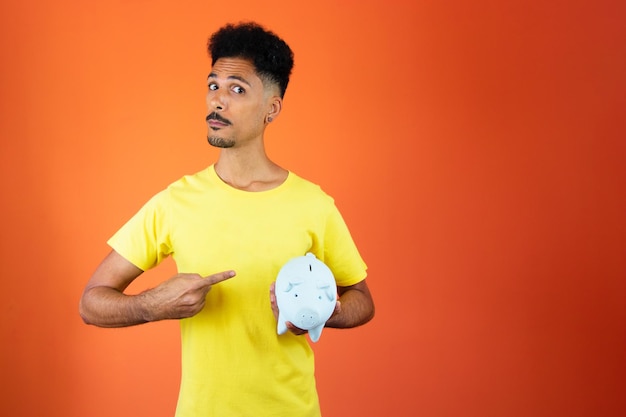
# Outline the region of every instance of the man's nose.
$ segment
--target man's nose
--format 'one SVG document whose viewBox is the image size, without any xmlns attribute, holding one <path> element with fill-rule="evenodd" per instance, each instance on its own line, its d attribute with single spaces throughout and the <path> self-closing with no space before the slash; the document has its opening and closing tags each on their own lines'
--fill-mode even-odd
<svg viewBox="0 0 626 417">
<path fill-rule="evenodd" d="M 220 111 L 226 109 L 226 101 L 224 96 L 219 90 L 215 90 L 217 91 L 212 91 L 208 92 L 207 97 L 207 105 L 210 110 L 215 110 Z"/>
</svg>

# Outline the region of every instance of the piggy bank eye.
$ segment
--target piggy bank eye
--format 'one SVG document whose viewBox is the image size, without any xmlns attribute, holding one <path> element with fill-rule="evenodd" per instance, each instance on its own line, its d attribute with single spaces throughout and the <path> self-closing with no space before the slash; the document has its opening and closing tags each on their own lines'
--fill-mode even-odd
<svg viewBox="0 0 626 417">
<path fill-rule="evenodd" d="M 320 294 L 318 297 L 319 300 L 322 300 L 322 296 Z"/>
<path fill-rule="evenodd" d="M 297 298 L 298 298 L 298 294 L 296 293 L 294 293 L 294 297 Z"/>
</svg>

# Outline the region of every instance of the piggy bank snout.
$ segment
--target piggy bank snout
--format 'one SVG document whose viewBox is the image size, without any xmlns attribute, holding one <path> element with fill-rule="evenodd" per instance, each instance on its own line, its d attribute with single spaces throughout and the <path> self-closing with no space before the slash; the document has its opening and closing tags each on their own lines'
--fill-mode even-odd
<svg viewBox="0 0 626 417">
<path fill-rule="evenodd" d="M 294 318 L 294 324 L 301 329 L 308 330 L 316 326 L 320 323 L 320 316 L 318 312 L 310 308 L 302 308 L 297 311 Z"/>
</svg>

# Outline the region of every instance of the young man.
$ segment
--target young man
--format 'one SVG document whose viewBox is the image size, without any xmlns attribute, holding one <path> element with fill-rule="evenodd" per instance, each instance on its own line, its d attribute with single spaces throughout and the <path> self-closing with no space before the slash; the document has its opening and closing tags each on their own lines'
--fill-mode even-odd
<svg viewBox="0 0 626 417">
<path fill-rule="evenodd" d="M 366 267 L 333 200 L 317 186 L 280 167 L 269 159 L 264 148 L 264 129 L 279 116 L 293 63 L 293 55 L 288 45 L 274 34 L 253 23 L 224 26 L 209 39 L 212 68 L 208 78 L 207 108 L 208 142 L 221 150 L 218 160 L 203 171 L 183 177 L 155 196 L 109 240 L 112 250 L 98 267 L 87 284 L 80 305 L 80 313 L 86 323 L 104 327 L 120 327 L 167 319 L 180 319 L 182 338 L 182 375 L 177 417 L 222 416 L 320 416 L 314 377 L 313 353 L 302 330 L 290 325 L 290 333 L 276 335 L 277 312 L 273 283 L 281 266 L 292 258 L 311 252 L 330 267 L 337 281 L 339 302 L 326 327 L 347 328 L 364 324 L 374 316 L 374 305 L 365 280 Z M 128 285 L 144 271 L 171 254 L 180 273 L 154 288 L 137 295 L 123 294 Z"/>
</svg>

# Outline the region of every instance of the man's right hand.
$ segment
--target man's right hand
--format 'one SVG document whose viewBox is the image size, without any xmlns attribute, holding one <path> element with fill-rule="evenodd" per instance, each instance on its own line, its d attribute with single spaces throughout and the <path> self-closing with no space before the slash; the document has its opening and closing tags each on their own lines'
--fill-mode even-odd
<svg viewBox="0 0 626 417">
<path fill-rule="evenodd" d="M 218 283 L 236 276 L 234 271 L 224 271 L 205 277 L 195 274 L 179 274 L 171 278 L 152 289 L 144 292 L 141 295 L 145 310 L 148 314 L 146 321 L 153 321 L 167 319 L 179 319 L 191 317 L 198 313 L 204 308 L 206 297 L 212 286 Z"/>
<path fill-rule="evenodd" d="M 196 314 L 204 307 L 206 295 L 213 285 L 235 276 L 235 271 L 224 271 L 205 277 L 195 274 L 178 274 L 154 288 L 137 295 L 125 295 L 124 291 L 143 271 L 138 268 L 115 251 L 111 251 L 98 267 L 87 284 L 80 301 L 79 312 L 85 323 L 103 327 L 125 327 L 158 320 L 187 318 Z"/>
</svg>

